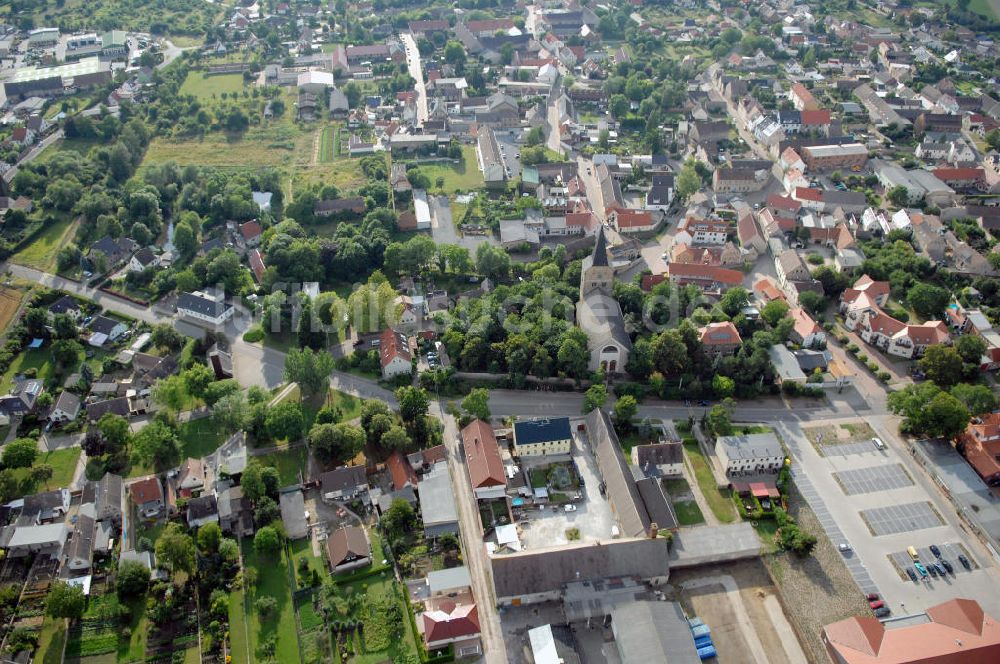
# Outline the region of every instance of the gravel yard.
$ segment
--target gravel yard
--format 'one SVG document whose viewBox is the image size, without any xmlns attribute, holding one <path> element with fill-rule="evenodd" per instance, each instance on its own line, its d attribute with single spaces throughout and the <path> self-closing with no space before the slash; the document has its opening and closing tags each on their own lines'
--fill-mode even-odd
<svg viewBox="0 0 1000 664">
<path fill-rule="evenodd" d="M 780 552 L 763 557 L 777 585 L 788 617 L 797 632 L 808 657 L 815 662 L 827 662 L 828 656 L 820 638 L 820 632 L 824 625 L 855 615 L 870 614 L 869 607 L 847 569 L 839 552 L 826 536 L 815 516 L 795 488 L 790 496 L 790 511 L 803 529 L 817 536 L 818 543 L 812 555 L 801 559 L 790 553 Z"/>
</svg>

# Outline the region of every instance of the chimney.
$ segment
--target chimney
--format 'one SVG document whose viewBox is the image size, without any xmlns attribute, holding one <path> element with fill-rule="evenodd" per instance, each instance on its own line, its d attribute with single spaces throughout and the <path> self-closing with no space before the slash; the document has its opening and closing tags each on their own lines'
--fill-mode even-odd
<svg viewBox="0 0 1000 664">
<path fill-rule="evenodd" d="M 658 524 L 655 522 L 651 522 L 649 530 L 649 535 L 650 539 L 656 539 L 658 532 Z"/>
</svg>

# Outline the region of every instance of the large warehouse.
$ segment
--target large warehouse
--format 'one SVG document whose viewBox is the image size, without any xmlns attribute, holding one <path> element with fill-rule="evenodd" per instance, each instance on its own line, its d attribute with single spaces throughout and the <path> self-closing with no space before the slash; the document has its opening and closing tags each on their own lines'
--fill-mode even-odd
<svg viewBox="0 0 1000 664">
<path fill-rule="evenodd" d="M 60 94 L 67 89 L 84 89 L 109 82 L 112 76 L 109 62 L 101 62 L 98 57 L 94 56 L 74 62 L 52 67 L 36 67 L 32 66 L 20 68 L 4 84 L 6 96 L 10 99 L 18 97 L 51 95 Z"/>
</svg>

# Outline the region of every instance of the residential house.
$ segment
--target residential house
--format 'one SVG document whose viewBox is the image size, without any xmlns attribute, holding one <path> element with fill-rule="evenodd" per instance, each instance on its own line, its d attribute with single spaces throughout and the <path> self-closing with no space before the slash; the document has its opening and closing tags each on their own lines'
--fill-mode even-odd
<svg viewBox="0 0 1000 664">
<path fill-rule="evenodd" d="M 412 373 L 412 356 L 409 346 L 408 337 L 387 327 L 380 336 L 379 352 L 383 379 L 389 380 L 401 375 L 407 375 Z"/>
<path fill-rule="evenodd" d="M 730 321 L 713 323 L 699 329 L 699 337 L 704 352 L 708 355 L 716 358 L 735 354 L 742 342 L 739 332 Z"/>
<path fill-rule="evenodd" d="M 83 572 L 90 569 L 93 561 L 96 532 L 96 522 L 92 514 L 93 504 L 81 505 L 81 507 L 65 550 L 66 554 L 66 566 L 73 572 Z"/>
<path fill-rule="evenodd" d="M 482 650 L 479 636 L 480 632 L 480 621 L 476 604 L 472 600 L 472 593 L 466 593 L 461 599 L 466 600 L 457 602 L 451 598 L 438 601 L 430 600 L 431 607 L 427 607 L 419 617 L 419 628 L 423 635 L 424 645 L 429 653 L 452 646 L 457 657 L 469 657 L 481 654 Z"/>
<path fill-rule="evenodd" d="M 631 463 L 640 469 L 646 477 L 679 477 L 683 471 L 683 445 L 679 440 L 634 446 L 631 451 Z"/>
<path fill-rule="evenodd" d="M 129 491 L 133 503 L 144 518 L 153 518 L 160 515 L 165 505 L 163 488 L 159 478 L 152 476 L 129 484 Z"/>
<path fill-rule="evenodd" d="M 627 210 L 622 210 L 614 209 L 608 216 L 608 222 L 620 233 L 635 233 L 648 232 L 653 231 L 656 225 L 652 215 L 649 211 Z"/>
<path fill-rule="evenodd" d="M 219 523 L 219 514 L 217 498 L 213 493 L 189 499 L 186 506 L 187 510 L 186 520 L 189 528 L 196 528 L 209 523 Z"/>
<path fill-rule="evenodd" d="M 91 339 L 87 342 L 91 345 L 102 346 L 106 341 L 115 342 L 128 331 L 128 327 L 124 322 L 101 315 L 94 317 L 89 326 L 92 333 Z M 95 336 L 98 338 L 99 342 L 95 343 Z"/>
<path fill-rule="evenodd" d="M 82 314 L 82 310 L 79 301 L 70 295 L 64 295 L 48 307 L 49 314 L 53 317 L 56 315 L 65 315 L 69 316 L 75 320 L 79 319 Z"/>
<path fill-rule="evenodd" d="M 716 442 L 716 452 L 720 463 L 728 476 L 751 475 L 766 472 L 777 472 L 784 465 L 785 451 L 775 433 L 764 433 L 717 437 Z"/>
<path fill-rule="evenodd" d="M 365 199 L 360 197 L 351 197 L 342 199 L 317 201 L 314 207 L 314 214 L 319 217 L 351 215 L 356 216 L 364 214 L 366 207 Z"/>
<path fill-rule="evenodd" d="M 521 457 L 567 455 L 571 454 L 572 436 L 568 417 L 539 419 L 515 421 L 513 426 L 514 452 L 516 456 Z"/>
<path fill-rule="evenodd" d="M 811 279 L 811 274 L 806 265 L 798 253 L 792 249 L 787 249 L 779 254 L 774 260 L 775 266 L 776 274 L 781 285 L 787 287 L 788 282 L 807 281 Z"/>
<path fill-rule="evenodd" d="M 95 265 L 95 272 L 113 269 L 125 261 L 138 249 L 138 245 L 132 239 L 123 237 L 116 239 L 106 236 L 91 244 L 88 256 L 91 262 L 103 260 L 104 266 Z M 103 259 L 98 258 L 101 255 Z"/>
<path fill-rule="evenodd" d="M 259 246 L 263 230 L 259 222 L 255 220 L 252 220 L 239 225 L 240 236 L 245 246 L 251 248 Z"/>
<path fill-rule="evenodd" d="M 178 315 L 189 318 L 215 326 L 220 326 L 232 317 L 234 312 L 234 307 L 226 302 L 224 293 L 217 293 L 213 294 L 199 291 L 181 293 L 177 298 L 176 307 Z"/>
<path fill-rule="evenodd" d="M 44 386 L 42 382 L 36 379 L 15 378 L 14 383 L 9 393 L 0 397 L 0 413 L 10 417 L 23 415 L 34 411 L 38 398 L 44 391 Z"/>
<path fill-rule="evenodd" d="M 74 421 L 79 414 L 81 409 L 81 401 L 78 395 L 66 390 L 60 393 L 47 417 L 49 422 L 55 424 L 63 424 Z"/>
<path fill-rule="evenodd" d="M 468 470 L 474 494 L 479 499 L 504 498 L 506 494 L 507 480 L 499 448 L 492 427 L 486 422 L 477 419 L 466 426 L 461 432 Z"/>
<path fill-rule="evenodd" d="M 128 270 L 132 272 L 141 272 L 159 265 L 159 258 L 149 247 L 143 247 L 133 254 L 128 263 Z"/>
<path fill-rule="evenodd" d="M 342 526 L 327 536 L 326 547 L 328 558 L 333 573 L 341 573 L 369 565 L 372 561 L 371 545 L 364 527 L 360 526 Z"/>
<path fill-rule="evenodd" d="M 242 487 L 229 485 L 227 481 L 221 490 L 217 490 L 217 503 L 220 527 L 224 533 L 233 535 L 237 537 L 244 537 L 252 535 L 254 531 L 252 506 L 249 499 L 244 496 Z"/>
<path fill-rule="evenodd" d="M 320 477 L 320 482 L 323 501 L 329 503 L 337 501 L 348 502 L 359 500 L 366 504 L 370 503 L 366 474 L 363 466 L 345 466 L 323 473 Z"/>
<path fill-rule="evenodd" d="M 676 263 L 667 264 L 667 275 L 671 283 L 678 285 L 694 284 L 709 294 L 720 293 L 742 283 L 744 276 L 741 271 L 705 265 Z"/>
<path fill-rule="evenodd" d="M 795 323 L 789 334 L 789 339 L 794 343 L 798 344 L 804 348 L 812 348 L 825 346 L 826 340 L 825 332 L 821 326 L 815 322 L 811 316 L 801 307 L 795 307 L 789 310 L 788 314 Z"/>
</svg>

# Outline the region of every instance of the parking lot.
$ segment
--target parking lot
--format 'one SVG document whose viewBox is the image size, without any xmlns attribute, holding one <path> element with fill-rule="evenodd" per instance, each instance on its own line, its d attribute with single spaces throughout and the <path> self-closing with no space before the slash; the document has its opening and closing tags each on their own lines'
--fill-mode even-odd
<svg viewBox="0 0 1000 664">
<path fill-rule="evenodd" d="M 913 485 L 912 479 L 899 463 L 890 465 L 877 466 L 841 471 L 833 474 L 846 495 L 854 495 L 894 489 Z"/>
<path fill-rule="evenodd" d="M 583 499 L 575 504 L 576 510 L 568 513 L 562 505 L 546 506 L 538 511 L 529 512 L 529 519 L 518 521 L 522 545 L 528 550 L 567 544 L 570 540 L 566 537 L 568 529 L 577 529 L 582 542 L 610 539 L 612 526 L 616 524 L 608 502 L 598 491 L 600 481 L 594 457 L 585 448 L 578 437 L 574 435 L 573 448 L 573 457 L 583 482 L 580 491 Z"/>
<path fill-rule="evenodd" d="M 815 513 L 828 537 L 835 546 L 846 545 L 841 554 L 861 593 L 879 592 L 895 617 L 916 612 L 955 597 L 976 598 L 988 612 L 1000 613 L 1000 584 L 994 564 L 985 565 L 987 554 L 973 537 L 961 528 L 952 508 L 908 455 L 896 437 L 896 422 L 889 418 L 876 417 L 866 420 L 876 435 L 886 443 L 888 449 L 878 450 L 868 441 L 815 446 L 807 440 L 798 423 L 776 422 L 776 428 L 787 444 L 793 461 L 792 472 L 796 485 Z M 928 546 L 936 544 L 955 569 L 954 575 L 919 583 L 912 583 L 904 572 L 908 563 L 907 546 L 913 546 L 930 559 Z M 957 549 L 953 545 L 961 542 L 974 569 L 967 571 L 957 561 Z"/>
<path fill-rule="evenodd" d="M 942 559 L 947 561 L 952 565 L 953 571 L 952 577 L 969 574 L 980 567 L 975 558 L 963 544 L 955 542 L 937 544 Z M 891 553 L 888 557 L 899 572 L 901 579 L 908 580 L 905 569 L 913 568 L 913 560 L 906 550 Z M 918 560 L 926 566 L 937 559 L 928 546 L 915 547 L 918 554 Z M 967 569 L 957 560 L 960 554 L 964 555 L 970 563 L 971 569 Z"/>
<path fill-rule="evenodd" d="M 940 516 L 928 502 L 916 502 L 912 503 L 892 505 L 864 510 L 859 513 L 875 536 L 881 536 L 914 531 L 945 525 Z"/>
</svg>

